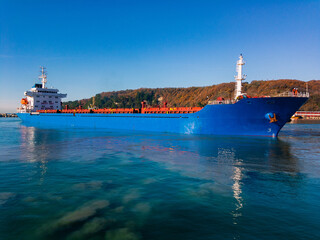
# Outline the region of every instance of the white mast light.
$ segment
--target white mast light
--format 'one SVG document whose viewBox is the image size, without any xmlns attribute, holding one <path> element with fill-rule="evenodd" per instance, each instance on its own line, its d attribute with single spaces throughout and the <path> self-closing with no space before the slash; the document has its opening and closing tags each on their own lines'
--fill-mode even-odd
<svg viewBox="0 0 320 240">
<path fill-rule="evenodd" d="M 236 84 L 236 90 L 235 97 L 237 100 L 237 97 L 242 95 L 241 89 L 242 85 L 242 80 L 245 80 L 246 76 L 247 75 L 242 75 L 242 68 L 245 63 L 243 60 L 243 57 L 241 53 L 239 59 L 237 62 L 237 66 L 236 70 L 238 74 L 235 76 Z"/>
</svg>

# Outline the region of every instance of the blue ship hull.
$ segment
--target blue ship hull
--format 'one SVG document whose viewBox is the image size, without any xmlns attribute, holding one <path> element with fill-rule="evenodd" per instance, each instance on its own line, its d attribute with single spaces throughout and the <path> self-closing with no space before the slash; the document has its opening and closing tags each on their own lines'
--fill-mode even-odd
<svg viewBox="0 0 320 240">
<path fill-rule="evenodd" d="M 86 114 L 56 113 L 42 113 L 38 114 L 22 113 L 18 113 L 19 117 L 23 122 L 45 126 L 58 127 L 89 128 L 97 128 L 144 131 L 192 134 L 225 135 L 242 135 L 265 136 L 276 137 L 281 129 L 296 111 L 306 102 L 308 98 L 296 97 L 277 97 L 273 98 L 257 98 L 243 99 L 234 104 L 207 105 L 201 110 L 195 113 L 183 114 L 143 114 L 139 113 L 127 114 L 104 114 L 90 113 Z M 275 117 L 274 122 L 270 122 L 270 117 Z"/>
</svg>

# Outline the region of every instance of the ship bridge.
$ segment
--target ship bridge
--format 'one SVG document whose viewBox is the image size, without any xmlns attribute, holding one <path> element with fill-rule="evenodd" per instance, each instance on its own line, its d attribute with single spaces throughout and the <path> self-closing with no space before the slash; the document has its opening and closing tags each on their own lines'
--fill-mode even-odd
<svg viewBox="0 0 320 240">
<path fill-rule="evenodd" d="M 21 107 L 17 109 L 20 112 L 34 112 L 38 110 L 43 110 L 47 109 L 56 110 L 61 110 L 62 106 L 61 99 L 66 97 L 68 95 L 66 94 L 59 93 L 59 90 L 54 88 L 48 88 L 46 87 L 47 77 L 46 72 L 44 67 L 41 67 L 41 74 L 39 77 L 41 80 L 42 84 L 36 83 L 30 90 L 25 92 L 24 94 L 27 98 L 23 98 L 21 102 Z"/>
</svg>

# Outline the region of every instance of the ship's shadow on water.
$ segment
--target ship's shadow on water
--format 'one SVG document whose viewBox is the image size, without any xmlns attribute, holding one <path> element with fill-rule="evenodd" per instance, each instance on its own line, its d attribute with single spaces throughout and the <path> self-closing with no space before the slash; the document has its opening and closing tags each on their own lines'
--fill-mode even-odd
<svg viewBox="0 0 320 240">
<path fill-rule="evenodd" d="M 20 231 L 12 234 L 12 238 L 24 235 L 28 239 L 212 239 L 274 239 L 274 236 L 287 236 L 283 239 L 297 236 L 302 237 L 301 232 L 288 231 L 284 223 L 292 221 L 297 224 L 309 223 L 304 225 L 304 230 L 315 229 L 315 224 L 304 217 L 300 218 L 300 199 L 306 195 L 305 191 L 309 186 L 306 180 L 304 164 L 295 152 L 296 147 L 289 138 L 225 137 L 133 132 L 119 132 L 91 129 L 76 129 L 46 128 L 21 124 L 17 127 L 19 148 L 9 149 L 8 159 L 20 169 L 5 173 L 21 180 L 17 183 L 13 180 L 9 184 L 13 190 L 0 196 L 6 209 L 5 214 L 17 214 L 22 217 L 9 217 L 3 226 L 9 232 L 14 232 L 13 226 L 21 226 Z M 309 212 L 315 211 L 313 204 L 307 206 Z"/>
</svg>

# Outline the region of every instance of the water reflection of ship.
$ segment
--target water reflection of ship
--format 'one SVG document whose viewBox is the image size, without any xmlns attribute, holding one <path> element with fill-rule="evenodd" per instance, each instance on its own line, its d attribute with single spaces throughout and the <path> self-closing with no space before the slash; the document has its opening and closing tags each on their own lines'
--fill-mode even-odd
<svg viewBox="0 0 320 240">
<path fill-rule="evenodd" d="M 214 137 L 188 136 L 188 137 L 165 139 L 160 139 L 157 141 L 150 141 L 146 140 L 142 142 L 142 150 L 152 152 L 154 153 L 147 156 L 151 156 L 157 152 L 167 155 L 164 160 L 167 162 L 172 160 L 175 166 L 181 165 L 181 167 L 192 164 L 197 168 L 199 164 L 205 167 L 201 170 L 210 171 L 211 167 L 215 168 L 227 165 L 244 165 L 253 170 L 260 170 L 262 169 L 274 172 L 281 171 L 290 172 L 299 172 L 297 159 L 291 152 L 291 148 L 290 143 L 279 139 L 252 138 L 240 137 L 236 138 L 228 137 Z M 171 155 L 177 156 L 175 157 L 166 158 Z"/>
<path fill-rule="evenodd" d="M 146 162 L 151 161 L 170 172 L 177 172 L 184 176 L 199 180 L 198 191 L 210 191 L 215 194 L 225 195 L 235 203 L 231 212 L 234 224 L 237 224 L 242 215 L 243 208 L 247 202 L 242 193 L 250 186 L 260 187 L 259 180 L 255 178 L 255 174 L 250 174 L 251 180 L 247 179 L 249 171 L 258 173 L 265 172 L 288 172 L 294 175 L 299 172 L 299 161 L 291 152 L 291 143 L 278 139 L 271 139 L 261 138 L 192 136 L 169 134 L 155 134 L 121 133 L 117 134 L 103 131 L 90 131 L 90 138 L 86 133 L 77 135 L 84 141 L 80 144 L 88 145 L 88 140 L 93 141 L 95 150 L 103 148 L 105 153 L 127 153 L 135 159 L 142 159 Z M 62 140 L 65 141 L 75 130 L 68 131 L 44 129 L 26 126 L 21 126 L 22 152 L 26 161 L 39 162 L 40 180 L 43 180 L 47 170 L 47 162 L 51 159 L 59 159 L 70 154 L 70 149 L 63 144 L 52 144 Z"/>
<path fill-rule="evenodd" d="M 242 216 L 246 200 L 243 196 L 243 192 L 255 185 L 258 191 L 260 187 L 259 173 L 288 173 L 293 174 L 292 182 L 298 183 L 294 179 L 299 170 L 298 159 L 291 152 L 291 148 L 290 143 L 279 139 L 251 138 L 209 137 L 197 136 L 187 137 L 162 139 L 158 141 L 143 141 L 142 150 L 147 153 L 143 157 L 162 163 L 169 169 L 190 177 L 200 179 L 206 183 L 200 185 L 197 191 L 201 194 L 211 192 L 220 195 L 233 198 L 234 206 L 230 213 L 232 215 L 233 223 L 237 225 Z M 291 185 L 296 188 L 296 184 Z M 291 181 L 288 179 L 289 186 Z"/>
<path fill-rule="evenodd" d="M 197 197 L 209 194 L 219 195 L 233 199 L 234 206 L 230 213 L 233 217 L 233 224 L 237 224 L 242 216 L 243 208 L 247 200 L 243 197 L 243 192 L 255 185 L 257 191 L 261 186 L 261 174 L 268 173 L 290 173 L 286 183 L 292 187 L 294 192 L 298 189 L 299 181 L 296 181 L 296 177 L 299 172 L 299 164 L 298 160 L 291 152 L 291 143 L 278 139 L 252 138 L 211 137 L 197 136 L 165 135 L 158 135 L 154 136 L 142 135 L 139 136 L 135 135 L 130 137 L 127 136 L 108 141 L 108 148 L 115 150 L 121 149 L 130 153 L 135 152 L 139 157 L 143 159 L 156 162 L 171 172 L 177 172 L 181 175 L 195 179 L 201 183 L 196 189 L 189 190 Z"/>
<path fill-rule="evenodd" d="M 40 182 L 43 181 L 46 174 L 48 168 L 47 164 L 50 159 L 59 159 L 61 149 L 59 146 L 58 148 L 49 143 L 53 139 L 56 141 L 60 139 L 60 135 L 58 131 L 51 131 L 47 129 L 40 129 L 32 126 L 22 125 L 20 126 L 21 146 L 21 153 L 22 155 L 20 159 L 24 160 L 24 161 L 32 163 L 36 163 L 39 175 Z"/>
<path fill-rule="evenodd" d="M 213 170 L 217 174 L 225 172 L 227 166 L 246 166 L 247 170 L 258 171 L 262 170 L 274 172 L 299 172 L 297 159 L 291 152 L 291 143 L 278 139 L 236 137 L 188 136 L 184 135 L 164 134 L 155 135 L 147 134 L 116 134 L 103 131 L 96 131 L 96 135 L 103 138 L 99 142 L 105 147 L 107 142 L 107 149 L 118 151 L 119 149 L 133 153 L 139 154 L 139 157 L 145 157 L 151 160 L 171 165 L 175 168 L 186 172 L 190 171 L 203 177 L 210 178 Z M 32 162 L 38 162 L 45 161 L 49 158 L 59 159 L 65 145 L 61 144 L 56 146 L 48 145 L 53 138 L 57 142 L 65 136 L 69 135 L 68 131 L 60 131 L 56 129 L 43 129 L 32 126 L 25 125 L 21 125 L 21 132 L 23 153 L 26 160 Z M 110 138 L 111 133 L 114 137 Z"/>
</svg>

